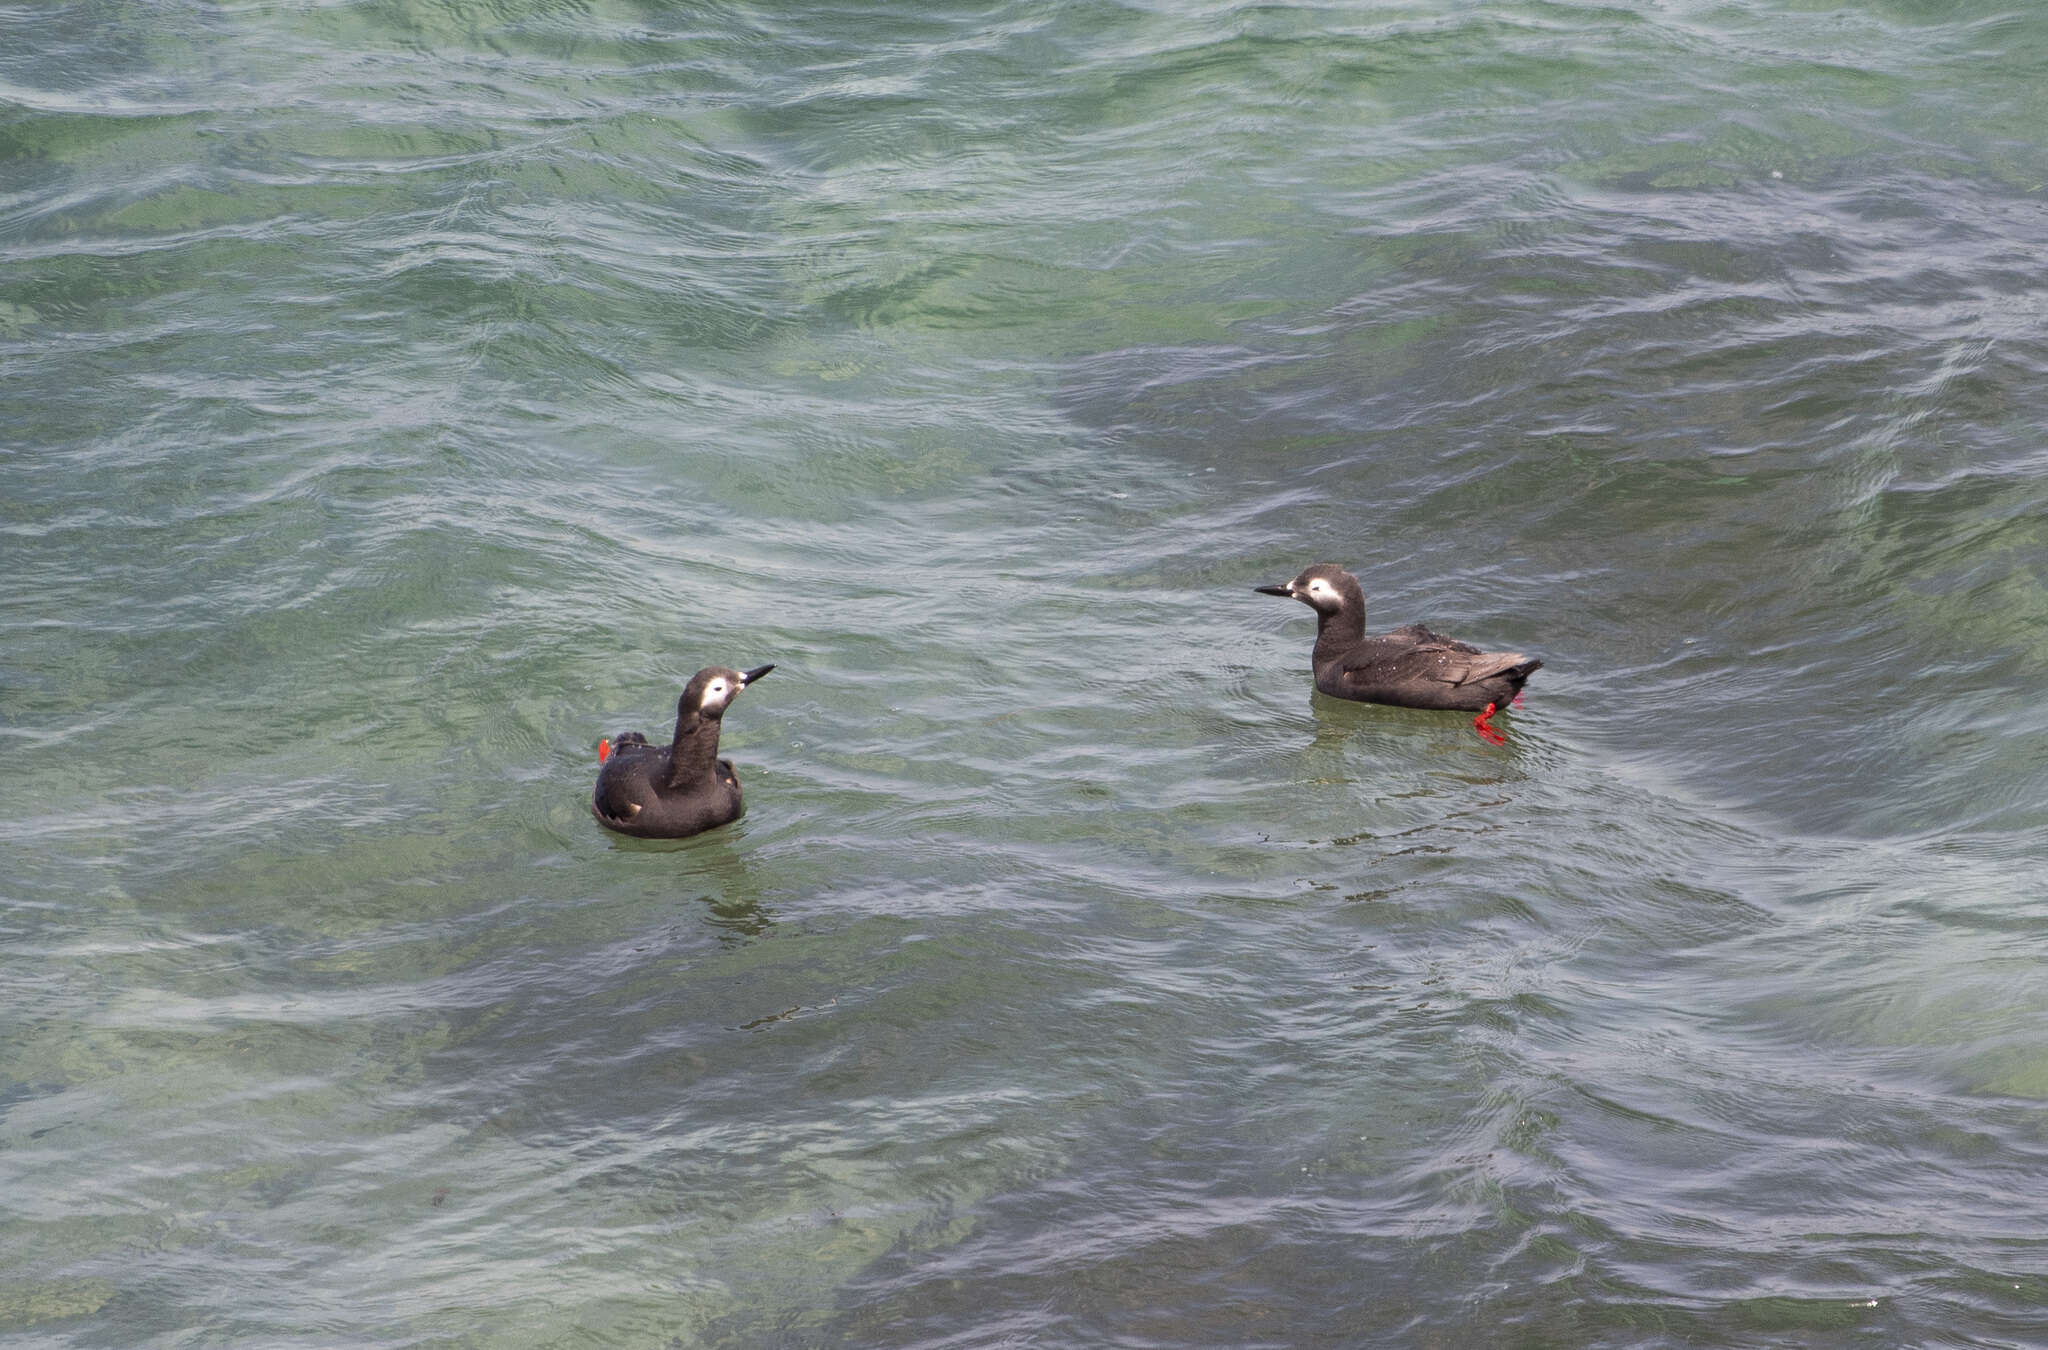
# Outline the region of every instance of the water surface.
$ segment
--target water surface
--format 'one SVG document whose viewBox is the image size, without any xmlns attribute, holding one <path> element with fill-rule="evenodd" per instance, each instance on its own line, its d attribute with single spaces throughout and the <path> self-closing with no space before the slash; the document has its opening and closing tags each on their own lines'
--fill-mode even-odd
<svg viewBox="0 0 2048 1350">
<path fill-rule="evenodd" d="M 2004 4 L 1842 3 L 766 6 L 437 2 L 13 6 L 0 74 L 0 736 L 0 1187 L 0 1328 L 23 1345 L 2012 1345 L 2039 1341 L 2048 1297 L 2048 985 L 2040 961 L 2048 670 L 2046 17 Z M 1379 627 L 1417 620 L 1547 661 L 1495 749 L 1458 716 L 1350 706 L 1310 694 L 1308 612 L 1249 590 L 1327 558 L 1359 572 Z M 599 735 L 661 728 L 692 670 L 773 663 L 726 725 L 751 808 L 735 827 L 677 845 L 614 839 L 584 809 Z"/>
</svg>

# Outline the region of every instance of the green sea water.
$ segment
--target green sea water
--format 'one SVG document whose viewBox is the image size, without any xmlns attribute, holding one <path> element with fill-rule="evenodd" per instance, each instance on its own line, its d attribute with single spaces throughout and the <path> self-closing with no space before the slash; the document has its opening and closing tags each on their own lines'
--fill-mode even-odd
<svg viewBox="0 0 2048 1350">
<path fill-rule="evenodd" d="M 0 6 L 0 1339 L 12 1346 L 2018 1346 L 2048 1339 L 2048 716 L 2035 692 L 2048 677 L 2048 13 L 1993 1 L 1332 4 L 71 3 Z M 1327 559 L 1359 573 L 1377 629 L 1414 621 L 1545 660 L 1497 748 L 1458 715 L 1347 705 L 1310 692 L 1308 611 L 1250 590 Z M 737 825 L 679 844 L 621 840 L 587 814 L 600 735 L 660 735 L 697 667 L 771 663 L 724 727 L 750 806 Z"/>
</svg>

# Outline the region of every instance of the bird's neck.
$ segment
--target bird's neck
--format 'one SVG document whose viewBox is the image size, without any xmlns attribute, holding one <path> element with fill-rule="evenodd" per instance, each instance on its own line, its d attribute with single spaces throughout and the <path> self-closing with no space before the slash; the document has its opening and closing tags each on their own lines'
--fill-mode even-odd
<svg viewBox="0 0 2048 1350">
<path fill-rule="evenodd" d="M 1347 608 L 1334 613 L 1318 612 L 1318 635 L 1312 658 L 1317 664 L 1341 654 L 1361 642 L 1365 633 L 1365 616 L 1362 609 Z"/>
<path fill-rule="evenodd" d="M 717 757 L 720 723 L 717 719 L 705 719 L 693 711 L 679 717 L 671 747 L 668 787 L 679 788 L 701 781 L 712 773 Z"/>
</svg>

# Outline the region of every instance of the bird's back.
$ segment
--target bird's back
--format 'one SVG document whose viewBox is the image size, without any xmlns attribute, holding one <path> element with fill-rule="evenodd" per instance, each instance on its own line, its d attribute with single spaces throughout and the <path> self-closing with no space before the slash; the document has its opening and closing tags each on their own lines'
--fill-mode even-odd
<svg viewBox="0 0 2048 1350">
<path fill-rule="evenodd" d="M 635 733 L 627 733 L 601 769 L 593 791 L 592 812 L 602 824 L 617 831 L 647 837 L 680 838 L 728 823 L 741 813 L 741 791 L 730 761 L 717 761 L 715 771 L 700 781 L 676 787 L 668 786 L 672 764 L 670 748 L 650 745 Z"/>
<path fill-rule="evenodd" d="M 1505 706 L 1542 662 L 1516 652 L 1488 652 L 1436 633 L 1418 622 L 1382 635 L 1370 637 L 1316 665 L 1316 685 L 1323 693 L 1352 700 L 1418 708 L 1481 711 L 1490 704 Z"/>
</svg>

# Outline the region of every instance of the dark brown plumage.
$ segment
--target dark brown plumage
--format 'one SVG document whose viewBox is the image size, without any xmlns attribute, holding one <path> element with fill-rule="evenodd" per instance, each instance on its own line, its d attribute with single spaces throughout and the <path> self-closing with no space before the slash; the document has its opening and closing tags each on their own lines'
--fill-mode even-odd
<svg viewBox="0 0 2048 1350">
<path fill-rule="evenodd" d="M 1298 599 L 1318 614 L 1318 634 L 1312 657 L 1316 689 L 1335 697 L 1404 707 L 1479 712 L 1481 732 L 1490 731 L 1483 720 L 1493 709 L 1507 706 L 1542 662 L 1518 652 L 1487 652 L 1436 633 L 1417 622 L 1372 638 L 1365 635 L 1365 600 L 1358 579 L 1340 565 L 1327 563 L 1310 566 L 1285 585 L 1255 587 L 1258 592 Z"/>
<path fill-rule="evenodd" d="M 601 824 L 620 833 L 653 838 L 682 838 L 729 823 L 742 813 L 742 793 L 731 762 L 716 757 L 722 716 L 738 693 L 775 668 L 771 663 L 746 672 L 710 666 L 694 675 L 679 700 L 677 724 L 670 746 L 654 746 L 639 731 L 622 733 L 611 743 L 593 790 L 592 812 Z"/>
</svg>

